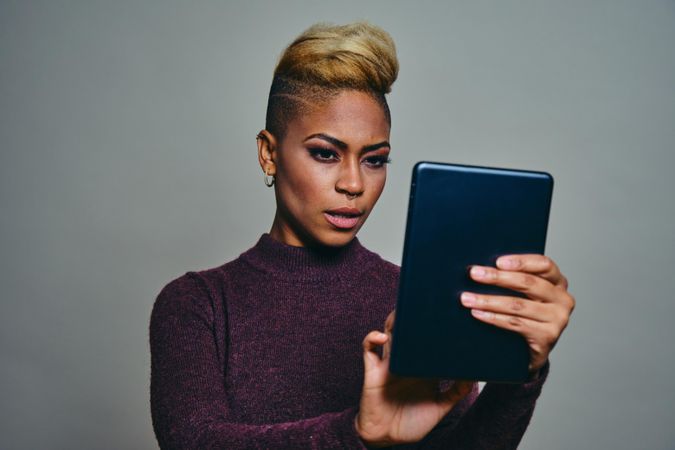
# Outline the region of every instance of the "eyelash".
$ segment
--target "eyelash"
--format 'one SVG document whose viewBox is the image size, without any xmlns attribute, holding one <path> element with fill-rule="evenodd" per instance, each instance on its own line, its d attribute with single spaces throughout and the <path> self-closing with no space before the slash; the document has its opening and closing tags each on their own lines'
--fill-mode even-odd
<svg viewBox="0 0 675 450">
<path fill-rule="evenodd" d="M 335 151 L 329 149 L 319 148 L 310 148 L 309 151 L 311 156 L 319 162 L 328 163 L 335 161 L 339 158 Z M 370 167 L 379 168 L 391 163 L 391 158 L 385 155 L 380 156 L 375 156 L 369 157 L 364 159 Z"/>
<path fill-rule="evenodd" d="M 332 161 L 337 160 L 337 154 L 333 150 L 321 148 L 310 148 L 309 151 L 311 156 L 315 159 L 322 162 L 328 162 Z"/>
</svg>

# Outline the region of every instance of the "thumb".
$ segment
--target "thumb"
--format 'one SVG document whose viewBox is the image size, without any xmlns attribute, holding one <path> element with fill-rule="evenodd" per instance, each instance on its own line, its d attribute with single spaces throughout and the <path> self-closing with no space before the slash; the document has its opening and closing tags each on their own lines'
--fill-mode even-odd
<svg viewBox="0 0 675 450">
<path fill-rule="evenodd" d="M 389 339 L 388 335 L 379 331 L 372 331 L 367 334 L 363 341 L 363 352 L 365 375 L 366 386 L 368 383 L 369 374 L 372 374 L 382 368 L 382 365 L 386 363 L 381 358 L 377 349 L 387 343 Z"/>
</svg>

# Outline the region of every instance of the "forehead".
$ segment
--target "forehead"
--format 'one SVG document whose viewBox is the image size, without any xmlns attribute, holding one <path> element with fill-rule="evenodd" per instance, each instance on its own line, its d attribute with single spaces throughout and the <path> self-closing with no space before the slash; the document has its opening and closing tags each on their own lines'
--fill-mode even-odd
<svg viewBox="0 0 675 450">
<path fill-rule="evenodd" d="M 349 144 L 349 140 L 366 141 L 374 139 L 389 139 L 389 125 L 382 107 L 370 94 L 358 91 L 347 90 L 339 93 L 325 102 L 315 105 L 299 115 L 288 124 L 287 137 L 301 138 L 316 133 L 326 133 L 345 141 Z"/>
</svg>

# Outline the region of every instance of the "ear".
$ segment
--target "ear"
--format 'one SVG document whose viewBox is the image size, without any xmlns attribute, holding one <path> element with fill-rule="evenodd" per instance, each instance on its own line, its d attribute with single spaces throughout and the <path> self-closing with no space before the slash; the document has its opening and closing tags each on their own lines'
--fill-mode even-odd
<svg viewBox="0 0 675 450">
<path fill-rule="evenodd" d="M 276 171 L 276 151 L 277 145 L 276 138 L 271 133 L 266 130 L 261 130 L 256 137 L 258 152 L 258 159 L 263 172 L 269 175 L 275 175 Z"/>
</svg>

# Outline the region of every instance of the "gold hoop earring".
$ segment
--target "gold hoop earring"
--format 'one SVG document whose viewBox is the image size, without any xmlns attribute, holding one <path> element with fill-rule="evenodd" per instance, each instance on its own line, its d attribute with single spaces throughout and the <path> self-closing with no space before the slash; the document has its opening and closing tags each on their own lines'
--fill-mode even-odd
<svg viewBox="0 0 675 450">
<path fill-rule="evenodd" d="M 266 186 L 271 187 L 275 184 L 275 176 L 273 175 L 269 175 L 266 171 L 264 177 L 264 182 Z"/>
</svg>

